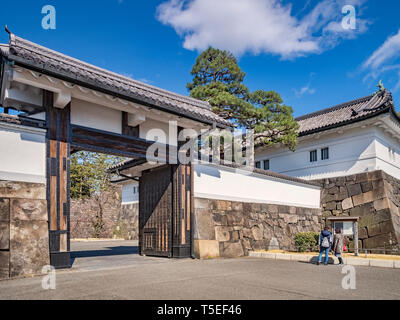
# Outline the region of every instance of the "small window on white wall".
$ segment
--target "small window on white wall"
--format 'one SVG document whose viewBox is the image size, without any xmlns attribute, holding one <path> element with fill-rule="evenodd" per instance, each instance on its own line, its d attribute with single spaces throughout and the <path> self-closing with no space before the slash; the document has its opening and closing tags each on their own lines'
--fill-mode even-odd
<svg viewBox="0 0 400 320">
<path fill-rule="evenodd" d="M 317 150 L 314 150 L 310 151 L 310 162 L 316 162 L 317 160 Z"/>
<path fill-rule="evenodd" d="M 264 170 L 270 170 L 270 160 L 266 159 L 268 160 L 264 160 L 263 165 L 264 163 Z"/>
<path fill-rule="evenodd" d="M 262 162 L 258 161 L 255 163 L 255 167 L 259 169 L 261 168 L 261 163 Z"/>
<path fill-rule="evenodd" d="M 321 149 L 321 160 L 325 160 L 329 159 L 329 148 L 325 148 Z"/>
</svg>

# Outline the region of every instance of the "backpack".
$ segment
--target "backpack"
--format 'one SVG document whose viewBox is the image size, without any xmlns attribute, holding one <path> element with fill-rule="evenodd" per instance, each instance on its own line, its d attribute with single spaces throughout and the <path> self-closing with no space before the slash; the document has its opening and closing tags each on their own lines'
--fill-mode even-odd
<svg viewBox="0 0 400 320">
<path fill-rule="evenodd" d="M 328 237 L 326 235 L 325 238 L 324 236 L 321 244 L 321 247 L 328 248 L 329 248 L 330 244 L 329 243 Z"/>
</svg>

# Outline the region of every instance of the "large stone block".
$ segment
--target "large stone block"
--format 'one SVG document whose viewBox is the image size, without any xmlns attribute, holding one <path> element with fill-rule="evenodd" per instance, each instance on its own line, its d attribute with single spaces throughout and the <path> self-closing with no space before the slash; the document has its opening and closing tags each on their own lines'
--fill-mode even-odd
<svg viewBox="0 0 400 320">
<path fill-rule="evenodd" d="M 215 258 L 219 257 L 220 256 L 219 249 L 219 242 L 215 240 L 195 240 L 194 243 L 194 251 L 196 258 L 204 259 Z"/>
<path fill-rule="evenodd" d="M 0 222 L 0 250 L 9 250 L 10 231 L 10 223 L 8 222 Z"/>
<path fill-rule="evenodd" d="M 385 209 L 378 211 L 373 214 L 373 221 L 374 223 L 378 223 L 391 220 L 392 218 L 391 213 L 389 209 Z"/>
<path fill-rule="evenodd" d="M 221 226 L 215 226 L 215 240 L 222 242 L 225 241 L 229 241 L 230 239 L 230 231 L 231 231 L 229 227 Z"/>
<path fill-rule="evenodd" d="M 383 179 L 383 172 L 380 170 L 375 170 L 377 171 L 372 171 L 367 173 L 368 180 L 379 180 Z"/>
<path fill-rule="evenodd" d="M 195 209 L 194 235 L 195 239 L 204 240 L 215 240 L 215 236 L 214 221 L 211 213 L 206 209 L 197 209 L 196 211 Z"/>
<path fill-rule="evenodd" d="M 9 199 L 1 198 L 0 199 L 0 222 L 8 222 L 10 219 L 10 203 Z"/>
<path fill-rule="evenodd" d="M 33 220 L 42 221 L 47 221 L 48 219 L 47 208 L 47 204 L 46 200 L 21 199 L 11 199 L 10 206 L 10 216 L 11 220 L 20 220 L 35 221 Z"/>
<path fill-rule="evenodd" d="M 222 253 L 220 250 L 220 256 L 223 257 L 232 258 L 244 256 L 244 251 L 242 245 L 240 241 L 236 242 L 224 242 L 222 246 Z"/>
<path fill-rule="evenodd" d="M 390 246 L 390 242 L 394 241 L 393 240 L 393 236 L 392 238 L 391 234 L 383 234 L 373 237 L 363 240 L 363 244 L 364 244 L 363 248 L 366 249 L 374 249 L 388 247 Z"/>
<path fill-rule="evenodd" d="M 352 184 L 354 185 L 349 185 L 347 186 L 348 194 L 350 197 L 356 195 L 361 194 L 362 192 L 361 185 L 359 184 Z"/>
<path fill-rule="evenodd" d="M 349 198 L 347 198 L 342 201 L 342 208 L 343 210 L 347 210 L 353 208 L 353 202 L 351 197 Z"/>
<path fill-rule="evenodd" d="M 326 203 L 325 208 L 325 210 L 336 210 L 337 206 L 336 202 L 334 201 Z"/>
<path fill-rule="evenodd" d="M 388 208 L 389 208 L 389 202 L 387 198 L 382 198 L 384 199 L 375 200 L 374 203 L 374 209 L 378 211 L 381 210 Z"/>
<path fill-rule="evenodd" d="M 342 191 L 344 192 L 340 192 L 334 196 L 334 200 L 339 201 L 341 201 L 349 197 L 349 195 L 347 191 Z"/>
<path fill-rule="evenodd" d="M 330 188 L 327 190 L 328 194 L 334 195 L 338 193 L 339 193 L 339 187 L 335 186 L 331 188 Z"/>
<path fill-rule="evenodd" d="M 4 279 L 9 277 L 9 252 L 7 251 L 0 251 L 0 279 Z"/>
<path fill-rule="evenodd" d="M 267 250 L 269 246 L 269 243 L 271 239 L 265 239 L 256 241 L 255 240 L 251 241 L 251 244 L 254 250 Z"/>
<path fill-rule="evenodd" d="M 31 183 L 11 181 L 0 180 L 0 198 L 11 198 L 34 199 L 39 199 L 46 200 L 46 188 L 44 184 L 36 183 Z"/>
<path fill-rule="evenodd" d="M 378 189 L 376 190 L 370 191 L 366 193 L 359 194 L 352 197 L 354 206 L 356 206 L 375 201 L 376 200 L 384 198 L 386 196 L 384 190 L 385 189 Z"/>
<path fill-rule="evenodd" d="M 209 209 L 209 200 L 204 198 L 195 198 L 194 201 L 194 205 L 195 209 Z"/>
<path fill-rule="evenodd" d="M 390 221 L 381 222 L 379 225 L 381 233 L 385 234 L 388 233 L 394 232 L 394 229 L 392 221 L 388 220 Z"/>
<path fill-rule="evenodd" d="M 369 191 L 373 190 L 373 185 L 371 181 L 369 181 L 361 183 L 361 188 L 363 193 L 369 192 Z"/>
<path fill-rule="evenodd" d="M 381 230 L 380 225 L 374 224 L 376 225 L 371 225 L 367 227 L 368 231 L 368 233 L 369 237 L 373 237 L 377 235 L 381 234 Z"/>
<path fill-rule="evenodd" d="M 217 212 L 212 215 L 213 219 L 215 225 L 227 226 L 228 222 L 227 220 L 227 216 L 226 215 L 219 212 Z"/>
<path fill-rule="evenodd" d="M 256 240 L 262 240 L 263 238 L 263 231 L 264 231 L 262 226 L 262 224 L 260 228 L 260 226 L 256 226 L 251 229 L 252 231 L 253 239 Z"/>
<path fill-rule="evenodd" d="M 361 217 L 367 215 L 373 214 L 375 211 L 373 204 L 374 203 L 369 203 L 367 204 L 361 205 L 350 209 L 350 215 L 354 217 Z"/>
<path fill-rule="evenodd" d="M 48 224 L 44 221 L 12 221 L 10 225 L 10 276 L 14 277 L 26 274 L 36 274 L 41 272 L 43 266 L 49 265 L 49 252 L 48 229 Z"/>
</svg>

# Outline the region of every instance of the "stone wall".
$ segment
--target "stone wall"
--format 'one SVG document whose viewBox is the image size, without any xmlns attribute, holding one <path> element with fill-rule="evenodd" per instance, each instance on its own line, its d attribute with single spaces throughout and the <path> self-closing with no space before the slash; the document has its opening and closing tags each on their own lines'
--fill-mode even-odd
<svg viewBox="0 0 400 320">
<path fill-rule="evenodd" d="M 118 219 L 118 223 L 115 229 L 115 233 L 118 237 L 123 238 L 129 240 L 139 240 L 139 204 L 137 201 L 136 203 L 122 204 L 120 212 Z"/>
<path fill-rule="evenodd" d="M 294 249 L 294 237 L 296 233 L 310 231 L 319 232 L 322 221 L 321 210 L 280 205 L 238 202 L 231 201 L 195 198 L 195 229 L 194 234 L 196 255 L 201 258 L 220 256 L 221 257 L 238 257 L 247 255 L 250 250 L 269 249 L 282 249 L 289 250 Z"/>
<path fill-rule="evenodd" d="M 109 192 L 105 192 L 100 195 L 85 199 L 71 199 L 70 216 L 71 234 L 71 238 L 91 238 L 95 237 L 102 238 L 112 238 L 114 237 L 134 240 L 138 239 L 138 204 L 133 204 L 121 205 L 121 188 L 116 188 L 116 190 Z M 102 223 L 99 223 L 100 214 Z"/>
<path fill-rule="evenodd" d="M 341 177 L 318 180 L 322 187 L 321 204 L 324 218 L 332 217 L 349 216 L 359 217 L 359 248 L 364 250 L 384 248 L 388 249 L 397 250 L 399 242 L 400 230 L 399 212 L 398 208 L 400 205 L 400 181 L 386 174 L 382 171 L 375 171 Z M 350 242 L 350 248 L 354 248 L 354 243 Z"/>
<path fill-rule="evenodd" d="M 384 173 L 383 174 L 385 189 L 387 194 L 393 227 L 395 233 L 397 237 L 398 247 L 400 243 L 400 180 L 393 177 Z"/>
<path fill-rule="evenodd" d="M 0 180 L 0 278 L 14 277 L 29 274 L 34 274 L 41 273 L 42 267 L 50 264 L 49 253 L 48 228 L 48 220 L 46 194 L 46 188 L 44 184 L 9 181 Z"/>
</svg>

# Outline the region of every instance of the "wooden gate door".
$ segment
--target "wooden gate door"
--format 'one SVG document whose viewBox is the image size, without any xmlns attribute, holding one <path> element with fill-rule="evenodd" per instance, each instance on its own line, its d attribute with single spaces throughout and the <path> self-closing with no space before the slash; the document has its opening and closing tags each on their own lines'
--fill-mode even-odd
<svg viewBox="0 0 400 320">
<path fill-rule="evenodd" d="M 192 233 L 193 196 L 192 192 L 193 188 L 192 172 L 193 168 L 191 165 L 167 165 L 143 172 L 139 182 L 139 239 L 140 253 L 146 255 L 161 256 L 179 258 L 189 258 L 192 254 L 192 243 L 193 245 Z"/>
<path fill-rule="evenodd" d="M 172 172 L 170 166 L 163 166 L 143 173 L 139 183 L 139 243 L 141 254 L 146 255 L 150 255 L 172 257 L 172 224 L 173 206 Z"/>
</svg>

